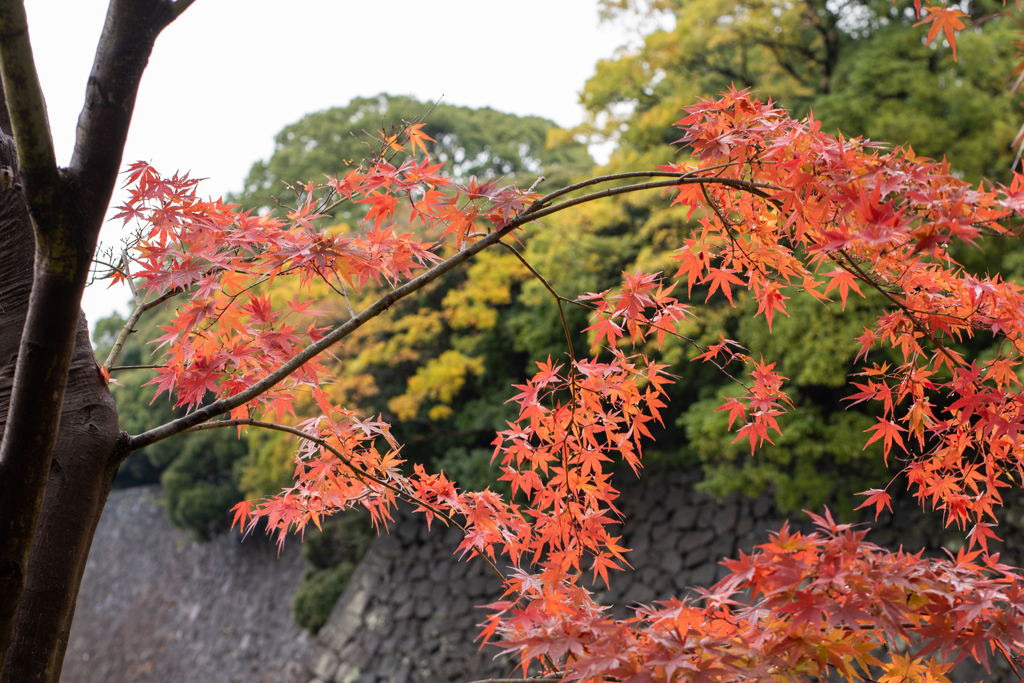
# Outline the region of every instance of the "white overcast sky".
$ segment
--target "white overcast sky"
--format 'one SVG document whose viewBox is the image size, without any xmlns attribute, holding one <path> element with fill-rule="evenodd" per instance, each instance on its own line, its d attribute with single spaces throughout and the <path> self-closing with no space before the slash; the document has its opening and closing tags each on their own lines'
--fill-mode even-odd
<svg viewBox="0 0 1024 683">
<path fill-rule="evenodd" d="M 564 126 L 576 125 L 584 117 L 576 96 L 599 58 L 608 57 L 628 39 L 623 30 L 599 24 L 595 0 L 287 0 L 198 0 L 159 37 L 142 83 L 123 161 L 150 160 L 163 174 L 185 169 L 208 180 L 200 188 L 204 194 L 217 195 L 239 189 L 253 161 L 270 156 L 276 132 L 308 113 L 347 103 L 351 98 L 386 92 L 477 107 L 490 106 L 501 111 L 547 117 Z M 76 122 L 106 9 L 106 0 L 26 0 L 31 37 L 60 165 L 70 161 Z M 128 293 L 89 289 L 83 305 L 91 323 L 117 309 L 126 314 Z M 108 228 L 100 239 L 116 242 L 117 232 Z"/>
</svg>

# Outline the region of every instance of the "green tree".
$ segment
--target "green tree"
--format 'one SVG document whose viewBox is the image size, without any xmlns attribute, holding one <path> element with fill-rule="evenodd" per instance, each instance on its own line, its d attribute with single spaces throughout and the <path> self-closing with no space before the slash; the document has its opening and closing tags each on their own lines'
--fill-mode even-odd
<svg viewBox="0 0 1024 683">
<path fill-rule="evenodd" d="M 277 205 L 275 199 L 285 204 L 291 204 L 296 196 L 287 186 L 322 181 L 325 174 L 341 177 L 354 168 L 370 151 L 377 130 L 390 130 L 406 121 L 422 121 L 424 132 L 434 140 L 428 144 L 428 151 L 436 161 L 445 163 L 445 171 L 458 178 L 476 177 L 481 179 L 503 176 L 526 189 L 540 175 L 545 175 L 550 186 L 561 186 L 571 174 L 589 170 L 594 164 L 585 147 L 571 138 L 557 135 L 558 127 L 551 121 L 535 116 L 517 116 L 486 108 L 477 109 L 440 103 L 421 102 L 409 97 L 381 94 L 375 97 L 357 98 L 346 105 L 311 114 L 285 128 L 276 136 L 274 153 L 269 160 L 255 163 L 246 179 L 243 193 L 237 200 L 246 208 L 269 210 Z M 361 205 L 347 205 L 340 217 L 350 221 L 359 217 L 353 214 Z"/>
<path fill-rule="evenodd" d="M 1016 23 L 1009 17 L 995 16 L 1004 6 L 990 0 L 969 3 L 974 29 L 961 34 L 956 62 L 948 46 L 923 44 L 911 3 L 882 0 L 853 0 L 838 3 L 812 0 L 785 3 L 768 0 L 602 0 L 606 19 L 650 26 L 638 48 L 600 62 L 581 95 L 591 120 L 585 131 L 620 141 L 620 153 L 644 153 L 663 157 L 672 154 L 673 124 L 687 105 L 732 87 L 753 89 L 800 116 L 812 111 L 826 131 L 874 138 L 896 145 L 910 143 L 920 155 L 949 159 L 953 168 L 972 180 L 1006 180 L 1013 155 L 1009 147 L 1017 128 L 1015 117 L 1020 98 L 1007 92 L 1007 76 L 1014 67 Z"/>
</svg>

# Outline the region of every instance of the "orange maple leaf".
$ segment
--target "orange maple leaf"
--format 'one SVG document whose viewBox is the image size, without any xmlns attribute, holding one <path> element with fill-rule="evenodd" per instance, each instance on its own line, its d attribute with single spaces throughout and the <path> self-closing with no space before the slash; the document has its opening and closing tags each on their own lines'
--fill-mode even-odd
<svg viewBox="0 0 1024 683">
<path fill-rule="evenodd" d="M 926 38 L 927 44 L 931 44 L 938 35 L 943 32 L 952 50 L 954 60 L 956 60 L 956 42 L 955 31 L 962 30 L 966 27 L 960 18 L 969 16 L 958 8 L 943 5 L 927 7 L 928 16 L 918 22 L 914 26 L 932 23 Z"/>
</svg>

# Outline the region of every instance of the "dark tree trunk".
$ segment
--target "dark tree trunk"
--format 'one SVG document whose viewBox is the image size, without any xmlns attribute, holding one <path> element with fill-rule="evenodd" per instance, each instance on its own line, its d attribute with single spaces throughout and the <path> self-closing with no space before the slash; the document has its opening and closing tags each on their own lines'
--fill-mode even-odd
<svg viewBox="0 0 1024 683">
<path fill-rule="evenodd" d="M 79 316 L 71 367 L 63 402 L 55 454 L 48 475 L 46 491 L 30 557 L 25 588 L 18 611 L 14 639 L 7 653 L 2 681 L 57 681 L 79 586 L 93 535 L 127 438 L 120 435 L 114 403 L 94 359 L 84 316 Z M 4 264 L 0 271 L 0 436 L 5 429 L 15 367 L 33 279 L 35 253 L 33 231 L 22 193 L 12 187 L 0 189 L 0 250 Z M 12 138 L 0 134 L 0 168 L 8 166 L 15 171 L 15 183 L 19 180 Z"/>
<path fill-rule="evenodd" d="M 67 169 L 58 169 L 29 37 L 27 18 L 22 0 L 0 0 L 0 74 L 6 101 L 12 137 L 0 136 L 0 595 L 0 678 L 4 682 L 58 680 L 79 586 L 91 541 L 117 467 L 128 453 L 129 438 L 120 432 L 113 402 L 93 355 L 80 305 L 98 235 L 116 179 L 140 80 L 158 34 L 190 5 L 194 0 L 111 0 L 88 84 L 71 163 Z"/>
</svg>

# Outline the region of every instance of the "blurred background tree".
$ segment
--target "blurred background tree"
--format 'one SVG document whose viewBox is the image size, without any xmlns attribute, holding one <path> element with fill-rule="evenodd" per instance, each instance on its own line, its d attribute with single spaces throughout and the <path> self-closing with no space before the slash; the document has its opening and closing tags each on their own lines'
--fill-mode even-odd
<svg viewBox="0 0 1024 683">
<path fill-rule="evenodd" d="M 562 187 L 572 175 L 590 170 L 594 163 L 585 146 L 570 137 L 552 135 L 560 129 L 551 121 L 538 117 L 507 114 L 488 108 L 474 108 L 419 101 L 410 97 L 381 94 L 374 97 L 353 99 L 348 105 L 310 114 L 282 130 L 275 138 L 275 151 L 269 160 L 255 162 L 245 182 L 243 193 L 233 199 L 244 208 L 266 211 L 295 202 L 296 194 L 289 187 L 295 183 L 324 182 L 324 176 L 341 177 L 358 166 L 375 149 L 373 137 L 407 121 L 423 121 L 422 131 L 434 140 L 428 143 L 428 153 L 454 177 L 487 179 L 501 176 L 525 189 L 540 175 L 544 175 L 550 187 Z M 362 205 L 344 204 L 337 218 L 350 221 L 360 218 Z"/>
</svg>

